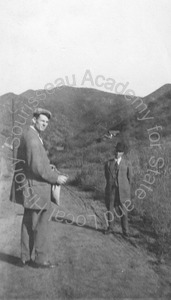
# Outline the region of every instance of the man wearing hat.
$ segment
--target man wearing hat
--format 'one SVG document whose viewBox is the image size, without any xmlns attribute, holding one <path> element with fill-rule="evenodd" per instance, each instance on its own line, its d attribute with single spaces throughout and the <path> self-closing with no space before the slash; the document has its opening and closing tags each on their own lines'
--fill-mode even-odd
<svg viewBox="0 0 171 300">
<path fill-rule="evenodd" d="M 17 158 L 15 161 L 15 168 L 12 188 L 10 198 L 12 202 L 15 198 L 16 203 L 22 204 L 24 207 L 24 212 L 21 231 L 21 260 L 23 266 L 31 263 L 34 255 L 34 266 L 42 268 L 50 268 L 54 267 L 49 260 L 48 254 L 49 252 L 49 242 L 48 240 L 49 234 L 48 230 L 51 199 L 51 185 L 56 184 L 66 184 L 67 177 L 59 174 L 56 170 L 52 170 L 51 166 L 44 147 L 42 139 L 40 135 L 46 128 L 51 117 L 51 112 L 45 109 L 37 108 L 33 114 L 33 123 L 23 134 L 21 138 L 17 153 Z"/>
<path fill-rule="evenodd" d="M 105 176 L 106 180 L 105 197 L 105 201 L 107 209 L 107 219 L 108 227 L 104 234 L 114 233 L 113 232 L 114 219 L 117 215 L 121 220 L 121 224 L 124 238 L 129 236 L 128 225 L 128 212 L 126 208 L 128 199 L 130 202 L 130 187 L 132 174 L 132 170 L 131 165 L 129 161 L 125 156 L 126 148 L 126 144 L 119 142 L 116 146 L 115 153 L 115 157 L 111 159 L 105 163 Z"/>
</svg>

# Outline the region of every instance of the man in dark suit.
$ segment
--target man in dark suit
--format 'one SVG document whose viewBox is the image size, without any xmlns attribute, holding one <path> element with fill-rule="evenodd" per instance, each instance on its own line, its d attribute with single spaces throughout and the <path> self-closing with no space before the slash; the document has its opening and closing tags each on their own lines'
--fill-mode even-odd
<svg viewBox="0 0 171 300">
<path fill-rule="evenodd" d="M 48 255 L 49 247 L 49 243 L 48 239 L 49 235 L 48 230 L 51 199 L 51 184 L 57 184 L 61 185 L 66 183 L 67 177 L 58 173 L 52 169 L 45 150 L 42 139 L 40 135 L 46 128 L 51 117 L 51 113 L 47 110 L 38 107 L 33 114 L 33 123 L 23 134 L 21 138 L 17 153 L 17 159 L 14 160 L 15 168 L 12 187 L 11 191 L 10 200 L 23 205 L 24 207 L 24 213 L 21 231 L 21 260 L 23 265 L 29 264 L 33 255 L 35 256 L 34 263 L 34 267 L 47 268 L 52 268 L 53 266 L 49 260 Z"/>
<path fill-rule="evenodd" d="M 108 227 L 104 234 L 114 233 L 113 232 L 114 219 L 117 215 L 121 220 L 122 231 L 125 238 L 129 236 L 128 225 L 128 202 L 131 203 L 130 198 L 130 188 L 132 173 L 132 169 L 131 165 L 129 161 L 124 154 L 126 150 L 126 145 L 123 143 L 119 143 L 116 145 L 115 158 L 111 159 L 105 163 L 105 176 L 106 180 L 105 197 L 105 201 L 107 209 L 107 219 Z"/>
</svg>

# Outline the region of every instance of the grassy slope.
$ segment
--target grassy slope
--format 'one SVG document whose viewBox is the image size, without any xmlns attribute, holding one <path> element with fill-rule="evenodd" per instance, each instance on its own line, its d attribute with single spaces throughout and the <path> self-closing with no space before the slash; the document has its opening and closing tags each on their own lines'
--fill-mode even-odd
<svg viewBox="0 0 171 300">
<path fill-rule="evenodd" d="M 51 94 L 41 91 L 38 92 L 43 94 L 44 102 L 39 95 L 39 105 L 45 107 L 53 112 L 53 119 L 45 135 L 46 145 L 50 152 L 50 158 L 58 167 L 75 168 L 78 170 L 75 183 L 80 184 L 83 189 L 89 189 L 95 191 L 94 198 L 103 200 L 105 183 L 103 167 L 106 159 L 113 155 L 113 150 L 117 140 L 122 139 L 126 140 L 130 147 L 130 153 L 129 155 L 133 165 L 134 178 L 132 195 L 136 210 L 144 219 L 148 219 L 158 238 L 159 242 L 162 246 L 163 240 L 168 240 L 168 236 L 170 232 L 171 226 L 169 217 L 171 212 L 170 201 L 171 190 L 170 186 L 171 164 L 170 160 L 171 154 L 170 146 L 171 118 L 170 114 L 171 108 L 171 85 L 166 85 L 143 99 L 144 103 L 148 104 L 148 108 L 153 119 L 143 121 L 137 120 L 138 116 L 141 119 L 145 112 L 140 113 L 140 109 L 137 108 L 137 103 L 132 104 L 134 99 L 129 101 L 125 99 L 123 95 L 117 95 L 103 92 L 92 89 L 64 87 L 60 90 L 51 91 Z M 7 137 L 11 135 L 12 125 L 12 119 L 10 110 L 12 98 L 15 98 L 15 109 L 14 120 L 20 120 L 20 113 L 24 103 L 32 107 L 38 103 L 36 102 L 29 104 L 28 99 L 35 96 L 35 91 L 29 90 L 21 95 L 7 94 L 0 98 L 0 102 L 2 109 L 0 113 L 1 126 L 3 126 L 1 132 L 3 138 Z M 148 192 L 144 201 L 135 199 L 135 190 L 140 186 L 149 167 L 149 160 L 152 155 L 156 158 L 163 157 L 165 164 L 161 170 L 157 176 L 153 177 L 155 180 L 152 186 L 152 192 Z M 161 149 L 157 147 L 150 148 L 150 142 L 147 129 L 154 127 L 156 125 L 161 125 L 160 137 Z M 122 132 L 117 138 L 96 143 L 96 140 L 104 135 L 110 129 L 118 129 Z M 62 144 L 66 147 L 64 152 L 57 152 L 56 146 Z M 27 123 L 30 122 L 32 115 L 30 110 L 27 119 Z M 152 168 L 154 172 L 157 168 Z"/>
</svg>

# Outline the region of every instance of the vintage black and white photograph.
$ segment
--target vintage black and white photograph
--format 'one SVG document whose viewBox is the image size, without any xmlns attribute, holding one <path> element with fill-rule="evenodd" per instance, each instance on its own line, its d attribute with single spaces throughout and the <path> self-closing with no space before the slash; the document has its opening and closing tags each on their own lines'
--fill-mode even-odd
<svg viewBox="0 0 171 300">
<path fill-rule="evenodd" d="M 57 300 L 78 299 L 83 300 L 130 299 L 171 299 L 171 37 L 171 0 L 0 0 L 0 78 L 1 82 L 0 87 L 0 300 Z"/>
</svg>

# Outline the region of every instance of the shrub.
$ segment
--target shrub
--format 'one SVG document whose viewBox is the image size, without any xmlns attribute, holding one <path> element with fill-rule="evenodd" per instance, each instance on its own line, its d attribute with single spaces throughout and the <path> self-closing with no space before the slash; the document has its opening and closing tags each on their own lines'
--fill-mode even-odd
<svg viewBox="0 0 171 300">
<path fill-rule="evenodd" d="M 104 178 L 103 166 L 98 164 L 93 163 L 93 164 L 88 163 L 84 165 L 83 166 L 79 172 L 77 172 L 74 183 L 79 186 L 83 188 L 85 190 L 96 191 L 100 191 L 98 192 L 103 193 L 104 185 L 105 185 Z"/>
<path fill-rule="evenodd" d="M 155 176 L 155 182 L 151 187 L 153 192 L 148 192 L 146 197 L 142 200 L 135 200 L 135 207 L 138 213 L 143 217 L 144 221 L 147 220 L 151 224 L 153 232 L 156 234 L 158 245 L 158 250 L 160 254 L 166 251 L 166 247 L 167 241 L 169 241 L 171 237 L 171 223 L 170 219 L 171 211 L 171 204 L 170 199 L 171 191 L 170 180 L 171 174 L 169 164 L 169 159 L 171 155 L 171 149 L 167 143 L 160 149 L 146 148 L 141 152 L 140 163 L 142 164 L 140 167 L 140 174 L 134 178 L 134 190 L 139 187 L 141 181 L 146 173 L 148 168 L 156 170 L 161 173 Z M 157 158 L 162 157 L 165 164 L 163 168 L 153 168 L 149 167 L 149 158 L 153 156 L 153 155 Z"/>
</svg>

